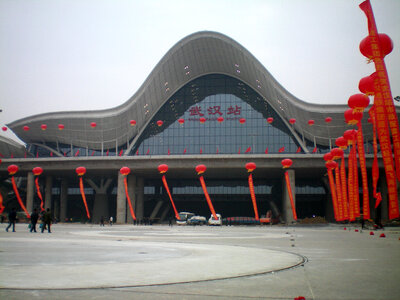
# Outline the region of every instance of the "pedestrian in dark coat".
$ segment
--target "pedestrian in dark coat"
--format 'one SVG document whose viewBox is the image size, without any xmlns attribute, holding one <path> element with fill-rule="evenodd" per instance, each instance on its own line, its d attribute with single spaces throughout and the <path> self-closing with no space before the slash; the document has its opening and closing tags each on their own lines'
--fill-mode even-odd
<svg viewBox="0 0 400 300">
<path fill-rule="evenodd" d="M 7 233 L 9 229 L 12 225 L 13 232 L 15 232 L 15 225 L 17 218 L 16 208 L 13 208 L 8 214 L 9 225 L 8 226 L 6 229 Z"/>
<path fill-rule="evenodd" d="M 43 216 L 43 225 L 41 231 L 43 234 L 45 227 L 47 227 L 48 233 L 51 233 L 51 228 L 52 217 L 51 212 L 49 208 L 47 208 L 47 209 Z"/>
<path fill-rule="evenodd" d="M 37 212 L 37 209 L 34 209 L 33 213 L 31 215 L 31 223 L 30 232 L 37 232 L 36 230 L 36 226 L 39 216 Z"/>
</svg>

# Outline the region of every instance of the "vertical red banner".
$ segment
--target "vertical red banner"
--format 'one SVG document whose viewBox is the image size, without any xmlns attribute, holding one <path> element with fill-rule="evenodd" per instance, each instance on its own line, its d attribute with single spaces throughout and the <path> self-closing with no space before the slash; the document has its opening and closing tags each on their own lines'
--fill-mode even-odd
<svg viewBox="0 0 400 300">
<path fill-rule="evenodd" d="M 353 186 L 354 202 L 354 206 L 355 218 L 360 217 L 360 208 L 359 189 L 358 170 L 357 151 L 356 152 L 357 143 L 355 137 L 353 140 L 353 147 L 352 149 L 353 153 L 352 157 L 353 167 Z"/>
<path fill-rule="evenodd" d="M 347 187 L 346 172 L 345 159 L 343 155 L 341 159 L 340 176 L 341 186 L 342 196 L 343 208 L 343 212 L 344 220 L 348 220 L 349 218 L 348 200 L 347 193 Z"/>
<path fill-rule="evenodd" d="M 84 191 L 83 181 L 82 177 L 79 177 L 80 181 L 79 183 L 80 189 L 81 194 L 82 198 L 86 211 L 86 212 L 88 219 L 90 219 L 90 215 L 86 199 Z"/>
<path fill-rule="evenodd" d="M 173 200 L 172 197 L 170 190 L 167 183 L 165 175 L 162 176 L 162 181 L 166 190 L 170 200 L 173 207 L 173 208 L 175 215 L 176 219 L 180 220 L 180 218 L 175 205 Z"/>
<path fill-rule="evenodd" d="M 248 180 L 250 193 L 251 195 L 252 202 L 255 215 L 255 219 L 258 220 L 259 220 L 259 218 L 257 206 L 255 194 L 254 190 L 254 186 L 253 181 L 252 174 L 249 174 Z"/>
<path fill-rule="evenodd" d="M 356 217 L 355 210 L 355 205 L 354 184 L 354 169 L 353 156 L 353 152 L 352 148 L 354 147 L 354 144 L 350 151 L 348 159 L 348 190 L 349 210 L 349 220 L 350 222 L 355 221 Z"/>
<path fill-rule="evenodd" d="M 131 215 L 133 220 L 136 220 L 136 218 L 133 208 L 132 204 L 128 191 L 127 181 L 127 177 L 125 175 L 124 177 L 124 181 L 125 193 L 129 207 Z"/>
<path fill-rule="evenodd" d="M 357 125 L 358 126 L 357 137 L 358 155 L 359 153 L 360 168 L 362 179 L 363 201 L 363 217 L 364 219 L 368 219 L 370 218 L 369 197 L 368 182 L 366 166 L 365 154 L 364 149 L 364 145 L 362 129 L 361 121 L 359 121 Z"/>
<path fill-rule="evenodd" d="M 38 180 L 39 182 L 39 177 L 36 177 L 35 182 L 37 193 L 38 196 L 41 201 L 40 207 L 42 212 L 43 211 L 45 210 L 44 208 L 44 204 L 42 195 L 40 189 L 39 183 Z"/>
<path fill-rule="evenodd" d="M 200 176 L 200 182 L 208 204 L 211 212 L 215 220 L 218 220 L 212 203 L 206 187 L 206 185 L 203 176 Z"/>
<path fill-rule="evenodd" d="M 287 189 L 288 192 L 291 205 L 293 217 L 296 222 L 297 220 L 297 215 L 294 202 L 291 186 L 288 172 L 286 170 L 285 175 L 285 177 Z"/>
<path fill-rule="evenodd" d="M 339 221 L 338 216 L 338 208 L 337 197 L 334 180 L 332 169 L 328 168 L 328 175 L 331 192 L 333 206 L 334 212 L 334 216 L 336 221 Z"/>
<path fill-rule="evenodd" d="M 375 108 L 376 107 L 372 106 L 369 111 L 369 113 L 371 120 L 373 128 L 373 148 L 374 156 L 372 168 L 372 175 L 373 193 L 374 197 L 376 200 L 375 204 L 375 208 L 378 207 L 379 203 L 382 199 L 381 194 L 377 192 L 377 185 L 379 178 L 379 171 L 378 160 L 377 156 L 378 150 L 376 132 L 376 123 Z"/>
<path fill-rule="evenodd" d="M 340 178 L 340 173 L 338 165 L 335 169 L 335 178 L 337 195 L 338 211 L 338 219 L 339 221 L 343 221 L 344 219 L 343 204 L 342 197 L 341 185 Z"/>
</svg>

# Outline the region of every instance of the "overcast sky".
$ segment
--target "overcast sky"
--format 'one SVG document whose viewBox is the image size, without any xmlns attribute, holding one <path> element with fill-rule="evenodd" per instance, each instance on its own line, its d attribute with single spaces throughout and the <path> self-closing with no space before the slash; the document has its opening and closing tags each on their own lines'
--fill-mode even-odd
<svg viewBox="0 0 400 300">
<path fill-rule="evenodd" d="M 0 126 L 27 116 L 53 111 L 94 110 L 114 107 L 124 102 L 134 94 L 158 62 L 169 49 L 182 38 L 197 31 L 207 30 L 220 32 L 232 38 L 249 50 L 284 87 L 295 96 L 309 103 L 346 104 L 349 96 L 358 92 L 358 81 L 374 71 L 373 63 L 368 65 L 358 49 L 359 43 L 367 34 L 367 19 L 358 6 L 362 0 L 141 0 L 0 0 L 0 109 Z M 400 95 L 400 0 L 371 0 L 379 32 L 388 34 L 394 42 L 394 51 L 385 58 L 388 70 L 393 96 Z M 9 130 L 0 134 L 4 136 L 13 137 Z"/>
</svg>

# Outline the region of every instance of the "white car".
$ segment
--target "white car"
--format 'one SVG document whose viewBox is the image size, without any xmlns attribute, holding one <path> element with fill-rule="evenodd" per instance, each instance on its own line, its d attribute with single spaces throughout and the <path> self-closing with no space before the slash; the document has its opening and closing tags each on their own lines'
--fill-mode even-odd
<svg viewBox="0 0 400 300">
<path fill-rule="evenodd" d="M 212 214 L 209 220 L 208 219 L 208 224 L 211 225 L 221 226 L 222 224 L 222 218 L 220 214 L 216 214 L 217 219 L 214 218 Z"/>
<path fill-rule="evenodd" d="M 207 219 L 203 216 L 195 216 L 191 217 L 191 218 L 187 220 L 187 224 L 190 225 L 203 225 L 207 224 Z"/>
<path fill-rule="evenodd" d="M 179 219 L 176 220 L 176 224 L 179 225 L 186 225 L 188 220 L 194 216 L 194 213 L 186 212 L 180 212 L 179 215 Z"/>
</svg>

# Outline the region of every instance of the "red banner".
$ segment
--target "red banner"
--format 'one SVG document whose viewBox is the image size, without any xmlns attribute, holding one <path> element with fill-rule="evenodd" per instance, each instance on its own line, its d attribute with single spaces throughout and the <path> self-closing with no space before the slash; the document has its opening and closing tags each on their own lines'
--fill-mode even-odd
<svg viewBox="0 0 400 300">
<path fill-rule="evenodd" d="M 18 189 L 15 182 L 14 176 L 11 177 L 13 189 L 19 203 L 21 207 L 24 211 L 26 214 L 29 219 L 30 217 L 30 215 L 27 210 L 19 194 Z"/>
<path fill-rule="evenodd" d="M 352 158 L 353 164 L 353 186 L 354 200 L 354 204 L 355 218 L 360 217 L 360 208 L 359 189 L 358 170 L 357 152 L 356 148 L 357 146 L 356 137 L 354 137 L 353 142 L 353 149 L 352 147 L 353 154 Z"/>
<path fill-rule="evenodd" d="M 257 206 L 255 194 L 254 190 L 254 186 L 253 181 L 252 174 L 249 174 L 248 180 L 249 186 L 249 188 L 251 196 L 253 207 L 255 214 L 255 219 L 258 220 L 259 220 L 259 218 Z"/>
<path fill-rule="evenodd" d="M 344 220 L 348 220 L 349 218 L 348 205 L 347 188 L 346 171 L 345 160 L 344 156 L 342 156 L 341 161 L 340 173 L 341 189 L 342 193 L 343 209 L 343 214 Z"/>
<path fill-rule="evenodd" d="M 136 220 L 136 218 L 131 201 L 128 191 L 127 182 L 127 178 L 128 177 L 124 176 L 124 181 L 125 193 L 126 197 L 129 207 L 131 215 L 133 220 Z"/>
<path fill-rule="evenodd" d="M 40 191 L 39 183 L 38 180 L 39 182 L 39 177 L 36 177 L 35 182 L 37 193 L 38 196 L 41 201 L 40 207 L 42 212 L 43 211 L 45 210 L 44 208 L 44 204 L 42 195 Z"/>
<path fill-rule="evenodd" d="M 209 206 L 211 212 L 215 220 L 218 220 L 212 203 L 207 190 L 203 176 L 200 176 L 200 182 L 203 189 L 204 195 L 205 193 L 206 200 Z"/>
<path fill-rule="evenodd" d="M 348 190 L 349 210 L 349 220 L 350 222 L 355 221 L 356 217 L 355 209 L 355 205 L 354 184 L 354 173 L 353 152 L 354 144 L 350 151 L 348 159 Z"/>
<path fill-rule="evenodd" d="M 172 197 L 170 190 L 167 183 L 165 175 L 162 176 L 162 181 L 169 197 L 174 210 L 175 215 L 176 219 L 180 220 L 180 218 L 176 208 L 173 200 Z"/>
<path fill-rule="evenodd" d="M 363 10 L 367 17 L 368 21 L 368 26 L 371 48 L 377 76 L 381 100 L 377 104 L 375 98 L 375 104 L 378 113 L 378 106 L 387 116 L 387 120 L 392 136 L 394 148 L 395 162 L 397 179 L 400 181 L 400 133 L 399 124 L 391 91 L 388 74 L 384 60 L 384 56 L 380 45 L 378 32 L 370 1 L 366 0 L 358 6 Z M 398 205 L 397 203 L 397 212 L 393 211 L 392 214 L 399 216 Z M 375 97 L 378 91 L 374 84 Z M 392 210 L 396 210 L 394 206 Z M 378 133 L 380 128 L 378 127 Z"/>
<path fill-rule="evenodd" d="M 338 212 L 338 221 L 342 221 L 344 220 L 343 203 L 341 187 L 340 178 L 340 174 L 339 167 L 336 167 L 335 170 L 335 174 L 336 188 L 337 194 Z"/>
<path fill-rule="evenodd" d="M 368 181 L 366 167 L 366 162 L 365 158 L 364 145 L 362 129 L 361 121 L 359 121 L 357 125 L 358 129 L 357 136 L 357 142 L 359 159 L 360 163 L 360 167 L 362 178 L 363 200 L 363 218 L 365 219 L 370 219 L 369 198 Z"/>
<path fill-rule="evenodd" d="M 79 186 L 80 184 L 80 190 L 82 197 L 83 201 L 86 211 L 88 219 L 90 219 L 90 214 L 88 208 L 86 199 L 84 191 L 83 182 L 83 181 L 82 177 L 79 177 L 80 181 Z"/>
<path fill-rule="evenodd" d="M 297 216 L 294 201 L 291 187 L 290 182 L 289 175 L 287 171 L 285 173 L 285 177 L 287 189 L 289 195 L 292 211 L 293 217 L 296 222 L 297 220 Z"/>
<path fill-rule="evenodd" d="M 2 214 L 5 208 L 3 204 L 3 198 L 1 194 L 1 191 L 0 193 L 0 214 Z"/>
<path fill-rule="evenodd" d="M 379 178 L 379 171 L 378 160 L 377 156 L 378 150 L 376 132 L 376 125 L 375 108 L 376 107 L 372 106 L 369 111 L 369 114 L 372 122 L 373 128 L 373 144 L 374 158 L 372 168 L 372 175 L 373 193 L 375 200 L 376 198 L 375 204 L 375 208 L 377 208 L 382 198 L 380 193 L 377 193 L 377 185 Z"/>
<path fill-rule="evenodd" d="M 340 221 L 338 219 L 338 208 L 337 197 L 334 180 L 332 169 L 329 168 L 328 171 L 328 175 L 331 192 L 332 198 L 333 207 L 334 211 L 334 216 L 336 221 Z"/>
</svg>

